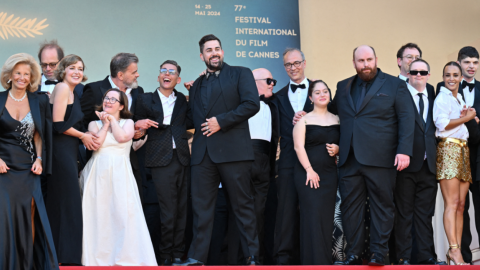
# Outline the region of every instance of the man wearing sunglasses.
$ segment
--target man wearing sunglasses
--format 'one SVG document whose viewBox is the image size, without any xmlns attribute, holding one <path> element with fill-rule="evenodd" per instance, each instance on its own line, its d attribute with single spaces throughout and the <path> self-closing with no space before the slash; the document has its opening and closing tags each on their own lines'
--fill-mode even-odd
<svg viewBox="0 0 480 270">
<path fill-rule="evenodd" d="M 147 129 L 148 137 L 145 147 L 146 151 L 145 166 L 150 168 L 160 207 L 160 217 L 161 227 L 156 229 L 161 231 L 160 252 L 161 261 L 159 265 L 170 265 L 174 262 L 180 263 L 184 252 L 184 235 L 186 223 L 187 199 L 187 186 L 186 171 L 190 161 L 190 153 L 185 131 L 192 126 L 191 122 L 187 122 L 187 115 L 188 105 L 186 97 L 175 89 L 176 85 L 181 82 L 180 74 L 181 68 L 176 61 L 166 60 L 160 67 L 160 73 L 158 77 L 159 86 L 154 92 L 142 94 L 137 98 L 135 120 L 148 119 L 160 123 L 157 127 L 151 127 Z"/>
<path fill-rule="evenodd" d="M 260 68 L 252 71 L 255 79 L 259 97 L 260 97 L 260 111 L 248 120 L 249 127 L 255 158 L 251 168 L 251 176 L 253 185 L 255 205 L 254 206 L 257 225 L 257 233 L 259 241 L 259 259 L 262 265 L 265 253 L 264 246 L 264 217 L 265 205 L 269 188 L 270 178 L 275 176 L 275 166 L 276 152 L 279 135 L 279 118 L 277 108 L 273 101 L 275 97 L 273 93 L 273 88 L 277 82 L 273 77 L 270 71 L 264 68 Z M 228 249 L 228 261 L 229 265 L 235 265 L 243 263 L 237 260 L 239 252 L 240 240 L 238 229 L 233 219 L 229 224 Z"/>
<path fill-rule="evenodd" d="M 278 203 L 275 232 L 274 249 L 276 263 L 280 265 L 292 265 L 299 264 L 299 224 L 298 197 L 293 180 L 293 169 L 297 159 L 292 138 L 294 123 L 299 120 L 301 116 L 313 110 L 313 105 L 307 97 L 310 80 L 307 79 L 304 73 L 306 66 L 306 62 L 304 54 L 299 49 L 293 48 L 287 48 L 283 54 L 283 61 L 286 72 L 290 79 L 289 83 L 276 93 L 275 103 L 279 111 L 280 131 L 280 145 L 281 151 L 278 163 L 277 193 Z M 298 118 L 293 118 L 298 115 Z"/>
<path fill-rule="evenodd" d="M 419 264 L 428 264 L 445 265 L 445 262 L 438 262 L 433 246 L 433 238 L 432 215 L 434 211 L 438 186 L 436 178 L 436 140 L 435 133 L 436 129 L 433 119 L 433 107 L 435 96 L 433 88 L 429 88 L 427 82 L 430 76 L 430 66 L 425 60 L 417 59 L 410 62 L 407 87 L 413 99 L 412 105 L 415 112 L 415 125 L 413 151 L 409 166 L 397 174 L 395 193 L 395 204 L 396 210 L 394 235 L 396 240 L 395 247 L 395 252 L 398 264 L 403 265 L 413 264 L 411 258 L 414 237 L 416 244 L 416 257 Z"/>
</svg>

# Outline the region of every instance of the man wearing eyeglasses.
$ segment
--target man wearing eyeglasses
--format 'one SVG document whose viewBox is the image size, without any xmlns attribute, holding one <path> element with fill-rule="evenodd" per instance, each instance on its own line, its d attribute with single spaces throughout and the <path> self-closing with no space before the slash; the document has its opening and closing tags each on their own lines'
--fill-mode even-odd
<svg viewBox="0 0 480 270">
<path fill-rule="evenodd" d="M 475 47 L 467 46 L 459 50 L 457 58 L 457 63 L 461 65 L 463 79 L 458 91 L 461 95 L 466 105 L 473 108 L 478 112 L 480 109 L 480 82 L 474 78 L 480 64 L 479 53 Z M 479 122 L 477 115 L 474 120 L 470 120 L 466 125 L 469 132 L 469 141 L 468 146 L 470 150 L 470 158 L 471 170 L 473 182 L 470 186 L 475 212 L 475 220 L 477 235 L 480 231 L 480 175 L 477 171 L 477 162 L 478 148 L 480 144 L 475 144 L 471 142 L 476 136 L 480 136 L 478 122 Z M 472 237 L 470 225 L 470 217 L 468 213 L 470 198 L 470 193 L 467 194 L 464 210 L 463 234 L 462 232 L 461 247 L 462 255 L 465 262 L 472 263 L 472 253 L 470 249 L 470 245 L 472 241 Z M 437 83 L 437 93 L 441 87 L 444 86 L 444 82 Z"/>
<path fill-rule="evenodd" d="M 432 217 L 435 207 L 438 184 L 436 177 L 436 140 L 435 133 L 436 129 L 433 119 L 433 107 L 435 96 L 433 88 L 429 88 L 427 82 L 430 76 L 430 66 L 425 60 L 417 59 L 410 62 L 407 87 L 413 99 L 412 105 L 415 112 L 415 125 L 413 151 L 409 166 L 397 174 L 395 193 L 395 204 L 396 210 L 394 235 L 396 240 L 395 249 L 390 251 L 397 254 L 397 264 L 402 265 L 414 264 L 411 261 L 413 242 L 415 237 L 415 256 L 419 264 L 426 264 L 445 265 L 445 262 L 438 261 L 433 246 L 433 236 Z"/>
<path fill-rule="evenodd" d="M 135 120 L 149 119 L 159 123 L 158 127 L 151 127 L 147 129 L 148 139 L 145 145 L 146 153 L 145 166 L 150 168 L 160 207 L 160 217 L 161 227 L 156 229 L 161 230 L 160 254 L 161 260 L 160 265 L 170 265 L 174 262 L 180 263 L 184 252 L 184 235 L 186 223 L 187 199 L 186 169 L 190 162 L 190 153 L 185 131 L 192 126 L 191 121 L 187 123 L 188 105 L 186 97 L 175 89 L 176 85 L 181 82 L 180 74 L 181 68 L 176 61 L 166 60 L 160 67 L 160 73 L 158 77 L 159 86 L 155 92 L 139 95 L 137 100 Z"/>
<path fill-rule="evenodd" d="M 258 113 L 248 119 L 249 129 L 253 147 L 255 158 L 251 168 L 251 176 L 253 185 L 255 205 L 254 204 L 257 227 L 257 233 L 260 245 L 259 250 L 259 259 L 262 265 L 265 252 L 264 247 L 264 217 L 265 205 L 269 188 L 270 178 L 275 175 L 275 165 L 276 153 L 279 135 L 279 119 L 277 107 L 273 101 L 275 97 L 273 93 L 273 88 L 277 82 L 273 77 L 270 71 L 264 68 L 260 68 L 252 71 L 255 79 L 259 97 L 260 97 L 260 109 Z M 229 225 L 228 248 L 228 263 L 231 265 L 242 264 L 237 260 L 239 251 L 240 241 L 238 230 L 233 220 Z"/>
<path fill-rule="evenodd" d="M 285 69 L 290 79 L 288 84 L 276 93 L 275 103 L 279 111 L 280 133 L 280 144 L 281 150 L 280 157 L 278 161 L 278 172 L 277 185 L 278 203 L 275 232 L 274 248 L 276 263 L 280 265 L 290 265 L 299 264 L 299 225 L 298 198 L 293 179 L 293 171 L 294 165 L 297 161 L 297 157 L 294 150 L 293 137 L 293 132 L 294 118 L 295 114 L 303 115 L 313 110 L 313 104 L 307 99 L 308 93 L 308 89 L 310 81 L 305 77 L 304 71 L 306 67 L 306 61 L 303 52 L 295 48 L 287 48 L 283 54 L 283 60 Z"/>
<path fill-rule="evenodd" d="M 54 73 L 60 60 L 64 57 L 64 53 L 63 49 L 59 46 L 56 40 L 51 40 L 50 42 L 46 42 L 42 43 L 39 51 L 38 56 L 42 70 L 42 74 L 41 83 L 36 91 L 39 93 L 44 93 L 50 96 L 55 86 L 58 82 L 55 77 Z M 80 98 L 82 97 L 84 85 L 80 83 L 76 86 L 74 90 Z"/>
</svg>

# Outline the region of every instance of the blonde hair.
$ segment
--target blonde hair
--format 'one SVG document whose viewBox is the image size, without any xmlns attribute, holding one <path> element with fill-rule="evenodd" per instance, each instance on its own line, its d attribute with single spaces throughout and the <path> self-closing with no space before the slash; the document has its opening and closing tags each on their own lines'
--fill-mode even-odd
<svg viewBox="0 0 480 270">
<path fill-rule="evenodd" d="M 17 64 L 25 64 L 30 66 L 31 71 L 30 80 L 30 84 L 26 86 L 27 91 L 31 92 L 35 92 L 38 88 L 41 81 L 41 70 L 39 65 L 36 61 L 33 56 L 25 53 L 19 53 L 13 55 L 9 57 L 3 66 L 1 72 L 0 79 L 2 86 L 6 89 L 10 89 L 12 86 L 12 81 L 8 82 L 12 76 L 12 73 Z"/>
<path fill-rule="evenodd" d="M 83 65 L 83 70 L 85 70 L 85 65 L 81 57 L 78 56 L 73 54 L 72 54 L 65 56 L 58 64 L 57 68 L 55 71 L 55 78 L 60 82 L 62 82 L 65 76 L 65 71 L 68 66 L 75 64 L 80 61 Z M 88 79 L 86 75 L 83 75 L 82 83 L 83 82 L 84 82 Z"/>
</svg>

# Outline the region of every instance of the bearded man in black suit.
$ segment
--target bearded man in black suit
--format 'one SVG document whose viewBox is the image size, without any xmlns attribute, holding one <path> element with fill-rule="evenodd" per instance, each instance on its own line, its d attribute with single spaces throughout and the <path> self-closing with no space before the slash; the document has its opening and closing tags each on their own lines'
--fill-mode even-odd
<svg viewBox="0 0 480 270">
<path fill-rule="evenodd" d="M 342 200 L 341 208 L 345 235 L 347 240 L 346 259 L 335 263 L 342 265 L 362 264 L 360 256 L 364 247 L 365 239 L 364 223 L 365 207 L 367 192 L 370 199 L 371 228 L 370 247 L 372 254 L 368 265 L 384 265 L 386 255 L 388 251 L 388 240 L 394 224 L 394 218 L 395 208 L 393 198 L 396 175 L 396 169 L 400 171 L 408 167 L 413 151 L 415 116 L 411 97 L 405 82 L 397 78 L 382 72 L 377 66 L 377 58 L 372 47 L 364 45 L 356 48 L 353 53 L 353 63 L 358 74 L 336 84 L 337 91 L 329 109 L 339 116 L 341 125 L 339 172 L 339 187 Z"/>
</svg>

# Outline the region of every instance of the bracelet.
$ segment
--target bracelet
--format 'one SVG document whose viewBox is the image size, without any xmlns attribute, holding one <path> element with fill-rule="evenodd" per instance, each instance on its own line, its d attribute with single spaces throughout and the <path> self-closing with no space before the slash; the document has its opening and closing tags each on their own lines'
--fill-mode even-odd
<svg viewBox="0 0 480 270">
<path fill-rule="evenodd" d="M 309 170 L 307 169 L 312 168 L 311 165 L 306 168 L 305 169 L 305 170 Z"/>
<path fill-rule="evenodd" d="M 85 136 L 85 133 L 83 133 L 83 135 L 78 139 L 82 140 Z"/>
<path fill-rule="evenodd" d="M 37 160 L 38 159 L 42 161 L 42 157 L 41 156 L 37 156 Z"/>
</svg>

